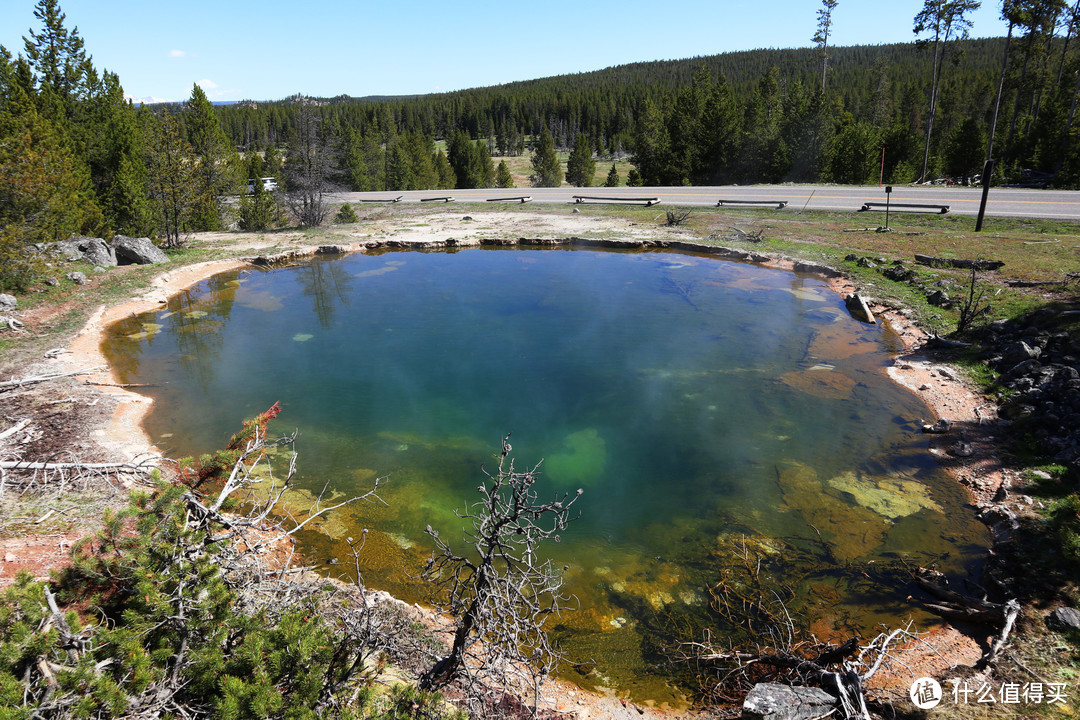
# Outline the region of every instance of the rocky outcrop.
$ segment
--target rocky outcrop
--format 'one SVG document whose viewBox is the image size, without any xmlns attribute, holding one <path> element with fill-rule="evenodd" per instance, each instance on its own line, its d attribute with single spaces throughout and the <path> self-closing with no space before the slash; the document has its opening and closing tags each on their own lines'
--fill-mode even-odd
<svg viewBox="0 0 1080 720">
<path fill-rule="evenodd" d="M 112 241 L 112 246 L 115 252 L 118 264 L 138 264 L 143 265 L 169 262 L 169 257 L 148 238 L 132 238 L 120 235 L 115 235 Z"/>
<path fill-rule="evenodd" d="M 830 716 L 835 713 L 837 701 L 833 696 L 821 689 L 808 687 L 798 687 L 769 683 L 760 683 L 754 686 L 744 701 L 741 717 L 745 720 L 815 720 Z"/>
<path fill-rule="evenodd" d="M 983 343 L 990 348 L 985 359 L 988 365 L 1000 373 L 999 384 L 1010 393 L 998 412 L 1000 416 L 1014 425 L 1016 430 L 1034 438 L 1045 452 L 1057 462 L 1067 465 L 1076 473 L 1080 473 L 1080 345 L 1063 328 L 1072 317 L 1053 309 L 1039 310 L 1024 321 L 1000 320 L 990 324 L 984 333 Z"/>
<path fill-rule="evenodd" d="M 50 254 L 69 261 L 85 261 L 94 266 L 107 267 L 112 267 L 118 264 L 117 258 L 113 248 L 101 238 L 76 236 L 67 240 L 48 244 L 43 248 Z"/>
</svg>

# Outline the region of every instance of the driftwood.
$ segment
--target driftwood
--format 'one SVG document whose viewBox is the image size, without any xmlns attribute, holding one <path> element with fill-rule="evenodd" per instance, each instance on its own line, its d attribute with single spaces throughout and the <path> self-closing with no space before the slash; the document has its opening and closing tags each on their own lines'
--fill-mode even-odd
<svg viewBox="0 0 1080 720">
<path fill-rule="evenodd" d="M 22 331 L 24 327 L 23 323 L 15 318 L 7 316 L 0 316 L 0 326 L 5 327 L 10 330 L 15 331 Z"/>
<path fill-rule="evenodd" d="M 940 616 L 950 620 L 985 624 L 1000 629 L 998 636 L 976 664 L 977 669 L 983 669 L 992 662 L 1008 640 L 1015 623 L 1021 612 L 1021 606 L 1014 597 L 1003 603 L 998 603 L 965 595 L 952 590 L 935 581 L 939 574 L 919 567 L 913 578 L 916 585 L 938 600 L 923 604 L 927 609 Z"/>
<path fill-rule="evenodd" d="M 922 345 L 923 348 L 932 349 L 954 349 L 971 347 L 971 343 L 952 340 L 936 335 L 931 335 Z"/>
<path fill-rule="evenodd" d="M 0 469 L 7 470 L 42 470 L 46 471 L 67 470 L 126 470 L 134 472 L 141 472 L 147 469 L 148 463 L 117 462 L 111 463 L 82 463 L 78 462 L 58 463 L 21 461 L 0 461 Z"/>
<path fill-rule="evenodd" d="M 0 433 L 0 441 L 18 432 L 30 424 L 31 420 L 27 419 L 23 419 L 10 428 Z"/>
<path fill-rule="evenodd" d="M 0 391 L 37 383 L 49 381 L 56 379 L 90 373 L 101 369 L 101 365 L 97 367 L 52 375 L 35 376 L 14 380 L 0 382 Z"/>
<path fill-rule="evenodd" d="M 883 633 L 862 647 L 855 637 L 838 646 L 827 646 L 813 657 L 798 653 L 794 648 L 779 648 L 771 652 L 717 651 L 710 641 L 683 644 L 682 649 L 686 660 L 729 667 L 732 672 L 744 672 L 753 666 L 768 666 L 793 673 L 804 682 L 820 687 L 835 697 L 838 705 L 836 717 L 851 720 L 870 720 L 871 716 L 865 696 L 865 683 L 871 679 L 890 656 L 894 647 L 899 640 L 916 636 L 907 629 L 894 629 L 887 634 Z M 839 669 L 833 670 L 828 668 L 839 665 Z"/>
<path fill-rule="evenodd" d="M 1004 261 L 977 259 L 967 259 L 945 258 L 918 254 L 914 254 L 915 261 L 921 264 L 933 267 L 946 267 L 981 270 L 997 270 L 1005 265 Z"/>
<path fill-rule="evenodd" d="M 735 226 L 730 226 L 731 233 L 727 236 L 734 240 L 755 243 L 759 243 L 763 241 L 763 230 L 758 230 L 754 232 L 747 232 Z"/>
<path fill-rule="evenodd" d="M 855 319 L 872 324 L 876 324 L 875 316 L 864 299 L 857 293 L 852 293 L 845 298 L 845 303 L 850 313 Z"/>
</svg>

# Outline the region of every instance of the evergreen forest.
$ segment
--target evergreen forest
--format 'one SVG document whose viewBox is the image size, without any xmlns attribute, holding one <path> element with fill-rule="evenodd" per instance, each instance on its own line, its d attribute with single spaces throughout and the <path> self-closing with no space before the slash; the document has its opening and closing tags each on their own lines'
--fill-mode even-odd
<svg viewBox="0 0 1080 720">
<path fill-rule="evenodd" d="M 609 182 L 658 186 L 774 182 L 890 183 L 979 181 L 993 136 L 994 182 L 1071 188 L 1080 186 L 1080 151 L 1074 114 L 1080 83 L 1080 45 L 1075 38 L 1080 5 L 1056 0 L 1006 1 L 1007 38 L 968 39 L 966 13 L 979 3 L 930 1 L 913 21 L 914 43 L 829 48 L 827 2 L 813 47 L 748 51 L 679 60 L 644 62 L 582 73 L 432 95 L 370 98 L 294 96 L 279 100 L 213 105 L 197 84 L 186 102 L 139 107 L 127 99 L 117 74 L 98 68 L 56 0 L 39 0 L 34 13 L 41 26 L 29 30 L 19 51 L 0 47 L 0 242 L 5 287 L 20 287 L 33 270 L 18 248 L 79 234 L 151 236 L 167 247 L 181 243 L 185 233 L 234 227 L 256 230 L 291 222 L 311 226 L 327 219 L 321 195 L 332 188 L 363 191 L 512 186 L 513 179 L 501 158 L 530 155 L 536 186 L 591 184 L 596 163 L 628 158 L 634 165 L 625 178 L 609 177 Z"/>
</svg>

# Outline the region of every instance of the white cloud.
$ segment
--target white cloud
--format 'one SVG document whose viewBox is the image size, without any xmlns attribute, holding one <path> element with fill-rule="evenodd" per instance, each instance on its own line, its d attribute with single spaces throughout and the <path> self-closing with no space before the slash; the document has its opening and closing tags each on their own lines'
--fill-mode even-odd
<svg viewBox="0 0 1080 720">
<path fill-rule="evenodd" d="M 207 79 L 202 79 L 195 82 L 200 86 L 203 90 L 210 91 L 218 89 L 219 86 L 211 80 Z"/>
<path fill-rule="evenodd" d="M 187 57 L 188 53 L 182 50 L 174 49 L 169 52 L 169 57 L 174 58 L 180 58 Z"/>
</svg>

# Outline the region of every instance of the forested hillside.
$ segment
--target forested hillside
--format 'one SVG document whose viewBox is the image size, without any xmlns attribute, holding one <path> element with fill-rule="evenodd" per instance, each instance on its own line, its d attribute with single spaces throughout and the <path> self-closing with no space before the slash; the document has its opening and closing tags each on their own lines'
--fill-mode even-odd
<svg viewBox="0 0 1080 720">
<path fill-rule="evenodd" d="M 981 173 L 1000 79 L 1004 82 L 995 142 L 996 181 L 1022 182 L 1028 169 L 1057 175 L 1056 186 L 1073 187 L 1080 181 L 1073 119 L 1080 59 L 1069 12 L 1059 3 L 1032 3 L 1018 18 L 1010 38 L 947 40 L 944 30 L 922 43 L 830 48 L 825 86 L 819 48 L 757 50 L 672 61 L 645 62 L 597 71 L 442 94 L 375 101 L 349 98 L 310 99 L 343 141 L 343 164 L 353 188 L 366 190 L 423 187 L 390 183 L 373 170 L 373 146 L 387 147 L 396 133 L 441 140 L 459 131 L 487 144 L 491 155 L 523 154 L 547 127 L 558 149 L 570 150 L 583 132 L 597 157 L 632 155 L 645 184 L 804 181 L 858 183 L 879 180 L 883 154 L 885 181 L 901 183 L 946 176 L 959 179 Z M 240 149 L 284 142 L 303 104 L 298 97 L 275 102 L 246 102 L 216 109 L 227 134 Z M 935 65 L 940 66 L 934 120 L 924 174 L 923 161 Z"/>
<path fill-rule="evenodd" d="M 514 178 L 498 157 L 531 154 L 534 185 L 587 184 L 595 161 L 629 156 L 635 167 L 624 180 L 612 169 L 608 182 L 653 185 L 800 181 L 909 183 L 947 177 L 963 182 L 981 173 L 1001 88 L 994 143 L 995 181 L 1080 186 L 1080 150 L 1074 119 L 1080 80 L 1080 44 L 1074 39 L 1080 3 L 1070 7 L 1060 0 L 1011 0 L 1009 38 L 965 40 L 970 2 L 928 2 L 914 22 L 918 43 L 832 48 L 821 28 L 814 48 L 741 52 L 673 61 L 645 62 L 591 72 L 434 95 L 393 98 L 291 98 L 214 107 L 197 85 L 185 103 L 138 108 L 125 99 L 119 76 L 97 68 L 55 0 L 38 0 L 35 14 L 41 26 L 29 29 L 20 52 L 0 47 L 0 244 L 4 287 L 19 287 L 34 271 L 22 248 L 31 243 L 67 238 L 72 233 L 149 235 L 175 246 L 187 232 L 229 227 L 260 230 L 289 220 L 309 226 L 325 220 L 324 193 L 332 187 L 379 190 L 509 186 Z M 565 173 L 555 151 L 574 148 L 572 173 Z M 275 178 L 265 185 L 248 178 Z"/>
</svg>

